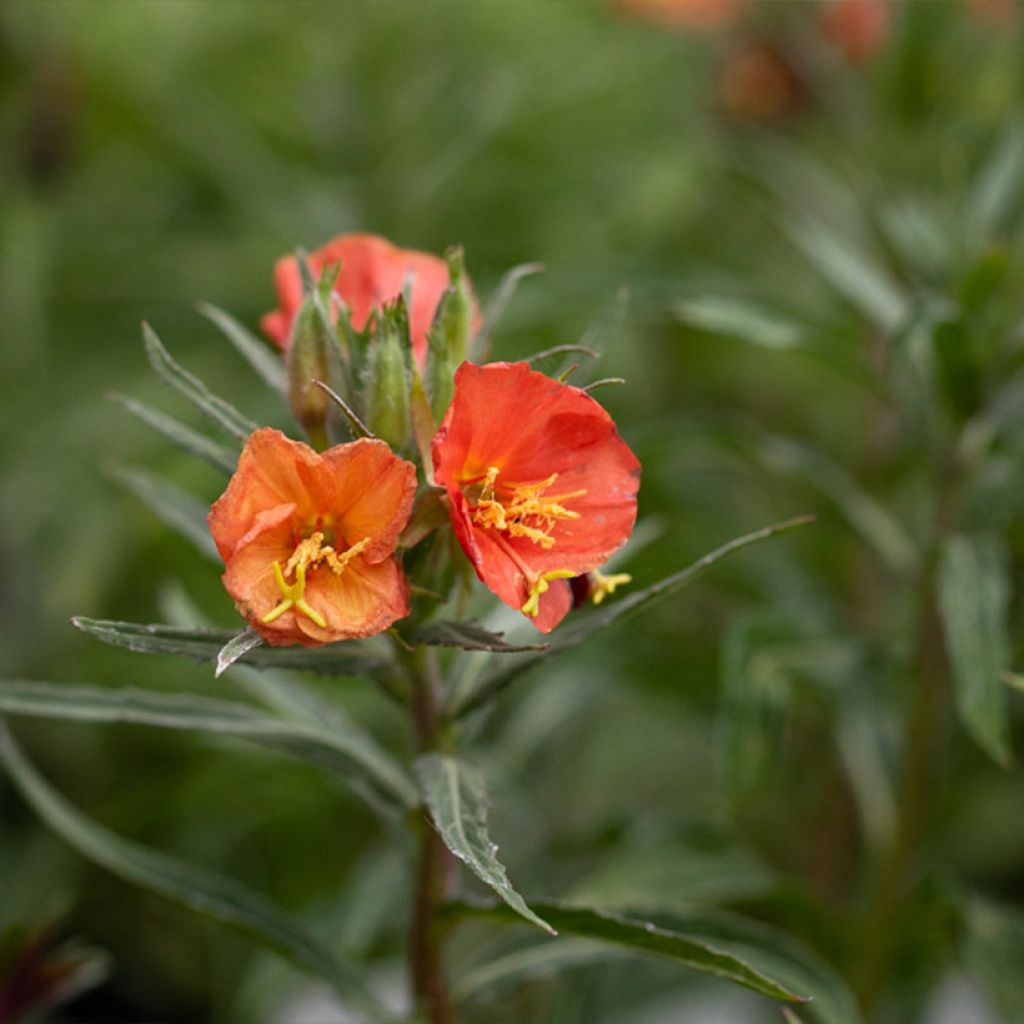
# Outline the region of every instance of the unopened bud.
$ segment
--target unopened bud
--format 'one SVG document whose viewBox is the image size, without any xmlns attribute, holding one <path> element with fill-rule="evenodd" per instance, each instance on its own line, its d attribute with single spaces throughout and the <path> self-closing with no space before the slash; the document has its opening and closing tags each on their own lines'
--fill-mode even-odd
<svg viewBox="0 0 1024 1024">
<path fill-rule="evenodd" d="M 395 304 L 383 308 L 378 321 L 376 335 L 368 354 L 367 370 L 368 424 L 371 431 L 394 448 L 401 448 L 406 442 L 410 432 L 409 384 L 406 366 L 406 353 L 411 351 L 408 322 L 404 300 L 399 299 Z"/>
<path fill-rule="evenodd" d="M 287 358 L 289 403 L 296 418 L 305 430 L 313 447 L 321 449 L 327 446 L 326 421 L 329 401 L 326 395 L 313 381 L 328 379 L 328 337 L 318 295 L 315 290 L 307 293 L 293 323 Z"/>
<path fill-rule="evenodd" d="M 441 419 L 452 401 L 454 370 L 465 360 L 471 338 L 475 311 L 473 295 L 464 267 L 463 251 L 461 247 L 453 247 L 446 253 L 449 275 L 449 286 L 438 305 L 433 324 L 428 336 L 428 350 L 425 371 L 425 383 L 433 414 L 437 420 Z"/>
</svg>

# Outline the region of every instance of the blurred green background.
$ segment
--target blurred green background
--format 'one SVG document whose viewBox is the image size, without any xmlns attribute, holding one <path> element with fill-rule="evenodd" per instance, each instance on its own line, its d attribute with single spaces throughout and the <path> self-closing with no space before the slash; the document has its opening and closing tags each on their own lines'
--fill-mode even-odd
<svg viewBox="0 0 1024 1024">
<path fill-rule="evenodd" d="M 843 1006 L 847 984 L 871 1021 L 988 1024 L 1024 1020 L 1024 777 L 988 758 L 960 721 L 936 616 L 934 563 L 951 533 L 997 538 L 1010 586 L 1023 549 L 1021 187 L 1024 177 L 1024 24 L 1012 5 L 945 0 L 892 3 L 878 44 L 854 60 L 820 26 L 825 3 L 756 2 L 714 27 L 674 29 L 599 0 L 398 0 L 276 3 L 269 0 L 10 0 L 0 8 L 0 369 L 2 380 L 2 676 L 225 693 L 208 668 L 102 647 L 67 624 L 73 614 L 156 623 L 186 594 L 223 626 L 237 622 L 214 567 L 111 480 L 111 465 L 144 465 L 213 500 L 223 484 L 105 398 L 124 391 L 187 418 L 192 415 L 150 372 L 137 337 L 146 318 L 182 363 L 255 419 L 283 425 L 288 418 L 193 303 L 208 299 L 252 326 L 275 302 L 270 271 L 278 255 L 346 231 L 370 231 L 431 253 L 460 242 L 483 301 L 512 264 L 541 260 L 547 273 L 522 283 L 495 335 L 501 358 L 602 334 L 607 352 L 595 376 L 624 375 L 629 385 L 600 393 L 644 464 L 640 541 L 621 564 L 645 585 L 738 534 L 804 511 L 818 514 L 816 526 L 744 553 L 635 626 L 566 657 L 517 685 L 481 727 L 479 748 L 495 793 L 492 830 L 519 890 L 664 913 L 703 907 L 738 909 L 787 931 L 838 973 L 823 984 Z M 126 836 L 225 872 L 318 919 L 387 986 L 400 987 L 405 875 L 391 837 L 358 800 L 310 767 L 181 733 L 18 720 L 15 729 L 47 777 L 78 806 Z M 94 869 L 50 833 L 0 779 L 0 924 L 59 919 L 59 932 L 111 953 L 109 980 L 54 1014 L 62 1021 L 335 1021 L 321 989 L 221 928 Z M 479 989 L 468 1006 L 467 1021 L 779 1021 L 778 1008 L 667 964 L 624 958 Z M 403 723 L 369 684 L 317 685 L 399 751 Z M 976 728 L 999 757 L 1020 727 L 1020 702 L 997 688 L 996 710 Z M 452 959 L 484 960 L 484 940 L 468 938 Z M 1022 621 L 1016 600 L 1006 611 L 1011 639 Z"/>
</svg>

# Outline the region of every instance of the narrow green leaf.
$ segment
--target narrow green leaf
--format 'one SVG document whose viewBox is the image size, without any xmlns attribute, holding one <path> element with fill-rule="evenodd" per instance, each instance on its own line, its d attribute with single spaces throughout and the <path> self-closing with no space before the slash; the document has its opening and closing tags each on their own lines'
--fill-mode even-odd
<svg viewBox="0 0 1024 1024">
<path fill-rule="evenodd" d="M 975 245 L 981 245 L 992 241 L 1015 202 L 1019 201 L 1021 181 L 1024 176 L 1024 133 L 1019 125 L 1013 125 L 984 166 L 966 198 L 963 221 L 965 228 Z"/>
<path fill-rule="evenodd" d="M 348 777 L 355 773 L 372 784 L 376 791 L 393 804 L 411 808 L 419 802 L 413 782 L 372 739 L 349 722 L 342 725 L 336 717 L 325 726 L 283 720 L 245 705 L 187 694 L 14 680 L 0 681 L 0 714 L 42 717 L 82 721 L 136 724 L 233 736 L 328 767 Z"/>
<path fill-rule="evenodd" d="M 284 361 L 280 354 L 271 350 L 266 344 L 254 335 L 230 314 L 209 303 L 201 302 L 197 305 L 198 311 L 220 329 L 225 336 L 269 387 L 283 395 L 287 386 L 287 374 Z"/>
<path fill-rule="evenodd" d="M 504 634 L 491 632 L 474 620 L 465 622 L 437 621 L 417 627 L 406 639 L 411 645 L 459 647 L 466 650 L 502 653 L 514 653 L 546 650 L 549 646 L 543 643 L 535 644 L 509 644 L 503 638 Z"/>
<path fill-rule="evenodd" d="M 556 975 L 565 969 L 628 956 L 628 950 L 595 940 L 576 938 L 560 938 L 556 943 L 545 940 L 505 953 L 474 967 L 456 980 L 452 989 L 456 999 L 463 1001 L 492 986 L 513 979 Z"/>
<path fill-rule="evenodd" d="M 896 282 L 868 256 L 816 220 L 806 215 L 788 215 L 784 228 L 811 264 L 843 295 L 884 331 L 893 333 L 905 319 L 909 307 L 908 300 Z"/>
<path fill-rule="evenodd" d="M 625 321 L 630 299 L 629 288 L 620 287 L 608 307 L 597 315 L 585 331 L 579 343 L 583 347 L 601 352 L 609 341 L 620 328 Z"/>
<path fill-rule="evenodd" d="M 722 911 L 700 911 L 699 913 L 657 915 L 659 925 L 691 936 L 741 960 L 787 989 L 799 993 L 806 1001 L 800 1008 L 800 1019 L 815 1024 L 864 1024 L 856 1000 L 844 979 L 827 963 L 811 950 L 778 928 L 738 915 Z"/>
<path fill-rule="evenodd" d="M 263 644 L 262 636 L 250 627 L 235 636 L 222 647 L 216 658 L 215 677 L 218 677 L 246 654 Z"/>
<path fill-rule="evenodd" d="M 958 711 L 967 730 L 986 753 L 1004 767 L 1012 763 L 1006 697 L 1000 678 L 1009 665 L 1010 649 L 1007 626 L 1010 586 L 1007 554 L 1002 544 L 993 537 L 971 537 L 959 535 L 951 538 L 942 546 L 938 571 L 938 595 L 947 649 L 953 674 Z"/>
<path fill-rule="evenodd" d="M 851 526 L 861 534 L 895 572 L 905 575 L 913 572 L 919 563 L 920 556 L 911 534 L 887 509 L 870 494 L 840 465 L 803 443 L 785 437 L 767 436 L 757 440 L 754 451 L 757 458 L 772 470 L 789 474 L 805 482 L 829 498 Z"/>
<path fill-rule="evenodd" d="M 162 379 L 195 405 L 224 431 L 244 441 L 258 426 L 239 412 L 227 402 L 214 394 L 196 377 L 179 365 L 170 355 L 151 326 L 144 322 L 142 328 L 144 345 L 151 365 Z"/>
<path fill-rule="evenodd" d="M 489 701 L 522 674 L 536 666 L 542 658 L 573 648 L 594 634 L 634 615 L 646 608 L 677 593 L 722 559 L 744 548 L 814 521 L 814 516 L 802 516 L 763 528 L 730 541 L 683 569 L 640 591 L 635 591 L 622 599 L 607 603 L 588 613 L 580 613 L 552 634 L 549 651 L 525 656 L 483 678 L 480 683 L 460 700 L 455 700 L 450 713 L 454 718 L 461 717 Z"/>
<path fill-rule="evenodd" d="M 108 396 L 123 406 L 139 419 L 151 427 L 179 448 L 196 456 L 215 468 L 231 475 L 237 467 L 238 454 L 159 410 L 128 396 L 116 393 Z"/>
<path fill-rule="evenodd" d="M 188 657 L 201 662 L 215 662 L 222 649 L 236 635 L 230 631 L 106 620 L 75 617 L 71 620 L 75 627 L 106 643 L 140 653 L 170 654 Z M 314 648 L 290 647 L 257 647 L 246 654 L 245 663 L 254 667 L 303 669 L 325 675 L 352 677 L 366 676 L 383 667 L 386 659 L 351 641 Z"/>
<path fill-rule="evenodd" d="M 305 927 L 258 894 L 232 879 L 201 869 L 122 838 L 77 810 L 49 785 L 26 758 L 5 726 L 0 722 L 0 758 L 20 793 L 47 825 L 84 856 L 121 878 L 241 930 L 260 944 L 288 958 L 328 981 L 342 997 L 373 1020 L 389 1018 L 363 985 L 359 968 L 342 960 L 318 941 Z"/>
<path fill-rule="evenodd" d="M 543 272 L 545 268 L 542 263 L 524 263 L 511 268 L 502 277 L 485 311 L 483 324 L 471 343 L 472 355 L 471 360 L 481 357 L 486 353 L 491 336 L 507 305 L 523 279 Z"/>
<path fill-rule="evenodd" d="M 806 997 L 795 993 L 778 981 L 757 970 L 738 957 L 683 931 L 660 927 L 650 923 L 614 914 L 550 902 L 534 904 L 561 933 L 597 940 L 639 952 L 662 956 L 702 972 L 718 976 L 766 996 L 785 1001 L 802 1002 Z M 456 918 L 474 917 L 509 924 L 519 923 L 519 917 L 503 904 L 488 904 L 454 903 L 446 908 L 446 915 Z"/>
<path fill-rule="evenodd" d="M 806 343 L 805 333 L 799 325 L 783 319 L 776 314 L 762 309 L 744 300 L 733 298 L 702 296 L 676 304 L 675 311 L 680 320 L 700 330 L 748 342 L 768 349 L 783 350 L 798 347 Z"/>
<path fill-rule="evenodd" d="M 475 770 L 452 757 L 429 753 L 417 759 L 415 767 L 422 794 L 434 825 L 448 849 L 499 895 L 515 914 L 553 935 L 556 930 L 530 909 L 519 894 L 510 885 L 505 869 L 495 856 L 497 848 L 487 833 L 487 794 L 484 782 Z"/>
<path fill-rule="evenodd" d="M 1018 907 L 1003 905 L 976 897 L 967 900 L 963 909 L 964 932 L 962 954 L 965 966 L 972 979 L 988 994 L 1007 1022 L 1024 1020 L 1024 916 Z"/>
<path fill-rule="evenodd" d="M 207 525 L 208 506 L 177 486 L 144 469 L 115 466 L 110 467 L 109 474 L 151 510 L 156 516 L 191 542 L 200 553 L 215 563 L 220 564 L 221 559 Z"/>
</svg>

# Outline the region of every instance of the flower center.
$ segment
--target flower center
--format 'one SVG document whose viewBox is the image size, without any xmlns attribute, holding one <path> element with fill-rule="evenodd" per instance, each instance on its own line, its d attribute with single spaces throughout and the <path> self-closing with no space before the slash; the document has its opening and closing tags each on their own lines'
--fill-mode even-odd
<svg viewBox="0 0 1024 1024">
<path fill-rule="evenodd" d="M 554 547 L 556 540 L 551 534 L 558 521 L 580 519 L 580 513 L 565 507 L 563 503 L 587 494 L 585 489 L 554 495 L 544 494 L 559 477 L 555 472 L 544 480 L 529 484 L 497 484 L 499 468 L 491 466 L 482 479 L 479 496 L 470 510 L 470 519 L 481 528 L 496 530 L 510 537 L 524 537 L 546 550 Z"/>
<path fill-rule="evenodd" d="M 341 575 L 351 560 L 358 556 L 370 542 L 370 538 L 364 538 L 340 554 L 332 546 L 324 544 L 324 533 L 316 531 L 298 543 L 283 569 L 278 561 L 273 562 L 274 577 L 283 599 L 261 619 L 264 624 L 269 624 L 294 607 L 296 614 L 304 614 L 320 628 L 326 628 L 326 621 L 321 613 L 308 604 L 304 596 L 308 569 L 324 563 L 337 575 Z M 294 573 L 295 579 L 294 585 L 287 582 L 287 577 Z"/>
</svg>

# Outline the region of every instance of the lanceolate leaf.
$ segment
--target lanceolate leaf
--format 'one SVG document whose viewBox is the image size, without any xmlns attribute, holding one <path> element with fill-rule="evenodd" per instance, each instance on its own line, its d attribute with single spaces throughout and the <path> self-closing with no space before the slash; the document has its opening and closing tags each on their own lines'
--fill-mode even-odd
<svg viewBox="0 0 1024 1024">
<path fill-rule="evenodd" d="M 675 594 L 724 557 L 751 545 L 813 521 L 812 516 L 803 516 L 767 527 L 732 540 L 685 568 L 640 591 L 636 591 L 621 599 L 602 605 L 599 610 L 578 615 L 553 633 L 549 651 L 526 656 L 488 675 L 463 699 L 455 703 L 451 710 L 453 717 L 459 717 L 487 702 L 516 678 L 536 665 L 545 656 L 573 648 L 595 633 L 630 617 L 650 606 Z"/>
<path fill-rule="evenodd" d="M 947 649 L 953 674 L 958 709 L 965 726 L 980 746 L 998 763 L 1006 765 L 1012 761 L 1005 693 L 1000 676 L 1009 666 L 1009 643 L 1007 623 L 1010 588 L 1006 551 L 995 538 L 975 538 L 960 535 L 950 538 L 942 548 L 938 573 L 938 593 Z"/>
<path fill-rule="evenodd" d="M 360 969 L 334 955 L 300 924 L 257 893 L 229 878 L 195 867 L 122 838 L 78 811 L 48 784 L 25 757 L 4 725 L 0 722 L 0 757 L 17 789 L 49 827 L 83 855 L 118 876 L 239 929 L 263 945 L 291 959 L 328 981 L 340 995 L 369 1020 L 387 1020 L 387 1015 L 363 986 Z"/>
<path fill-rule="evenodd" d="M 513 267 L 503 275 L 486 309 L 483 323 L 472 343 L 473 357 L 479 357 L 486 353 L 490 338 L 509 301 L 516 291 L 521 280 L 529 276 L 544 272 L 544 265 L 539 263 L 525 263 Z"/>
<path fill-rule="evenodd" d="M 881 329 L 892 333 L 900 326 L 908 310 L 908 301 L 898 285 L 882 266 L 822 223 L 808 216 L 788 215 L 785 224 L 786 230 L 808 260 L 837 290 L 843 294 Z"/>
<path fill-rule="evenodd" d="M 224 645 L 218 654 L 216 660 L 215 677 L 218 677 L 246 654 L 263 644 L 263 639 L 260 634 L 250 627 L 235 636 Z"/>
<path fill-rule="evenodd" d="M 543 643 L 535 644 L 509 644 L 503 638 L 503 634 L 489 631 L 473 620 L 464 622 L 437 621 L 426 624 L 417 628 L 406 639 L 412 645 L 459 647 L 466 650 L 502 653 L 515 653 L 546 650 L 548 645 Z"/>
<path fill-rule="evenodd" d="M 639 952 L 662 956 L 700 971 L 718 976 L 775 999 L 797 1002 L 804 1001 L 805 996 L 795 993 L 777 980 L 757 970 L 742 959 L 682 930 L 659 927 L 651 923 L 614 914 L 549 902 L 535 903 L 536 908 L 560 933 L 593 939 Z M 501 904 L 481 905 L 466 903 L 448 905 L 445 912 L 451 917 L 475 917 L 506 923 L 517 923 L 518 918 L 509 908 Z"/>
<path fill-rule="evenodd" d="M 214 394 L 197 378 L 179 365 L 170 355 L 151 326 L 143 323 L 143 340 L 150 363 L 162 379 L 194 404 L 224 431 L 242 440 L 246 439 L 258 426 L 246 417 L 227 402 Z"/>
<path fill-rule="evenodd" d="M 694 298 L 676 305 L 676 314 L 684 322 L 701 330 L 748 342 L 769 349 L 788 349 L 800 346 L 807 340 L 801 327 L 776 315 L 737 298 L 721 298 L 708 296 Z"/>
<path fill-rule="evenodd" d="M 209 303 L 201 302 L 197 306 L 198 311 L 220 329 L 224 335 L 265 382 L 276 391 L 283 393 L 287 386 L 287 374 L 283 358 L 250 332 L 230 314 Z"/>
<path fill-rule="evenodd" d="M 111 399 L 121 404 L 139 419 L 161 434 L 173 444 L 205 461 L 215 468 L 231 475 L 236 469 L 238 453 L 214 441 L 163 412 L 133 398 L 119 394 L 111 394 Z"/>
<path fill-rule="evenodd" d="M 514 913 L 553 935 L 556 930 L 530 909 L 519 894 L 511 887 L 504 867 L 496 858 L 497 848 L 487 833 L 487 794 L 483 780 L 475 770 L 452 757 L 429 753 L 417 759 L 415 767 L 421 790 L 434 825 L 448 849 L 500 896 Z"/>
<path fill-rule="evenodd" d="M 201 662 L 215 662 L 222 649 L 236 635 L 230 631 L 156 624 L 146 624 L 76 617 L 71 620 L 74 626 L 106 643 L 141 653 L 171 654 L 189 657 Z M 256 647 L 244 656 L 244 663 L 256 667 L 302 669 L 326 675 L 353 677 L 366 676 L 383 667 L 385 659 L 351 642 L 312 648 L 290 647 Z"/>
<path fill-rule="evenodd" d="M 241 704 L 184 694 L 14 680 L 0 682 L 0 714 L 112 723 L 133 723 L 173 729 L 198 731 L 237 737 L 329 767 L 347 776 L 354 774 L 369 781 L 391 803 L 410 808 L 419 801 L 413 782 L 371 738 L 346 721 L 331 720 L 329 728 L 283 720 Z"/>
<path fill-rule="evenodd" d="M 143 469 L 114 466 L 110 470 L 111 475 L 154 513 L 160 519 L 190 541 L 203 556 L 219 564 L 220 557 L 206 523 L 208 507 L 192 495 L 166 480 Z"/>
</svg>

